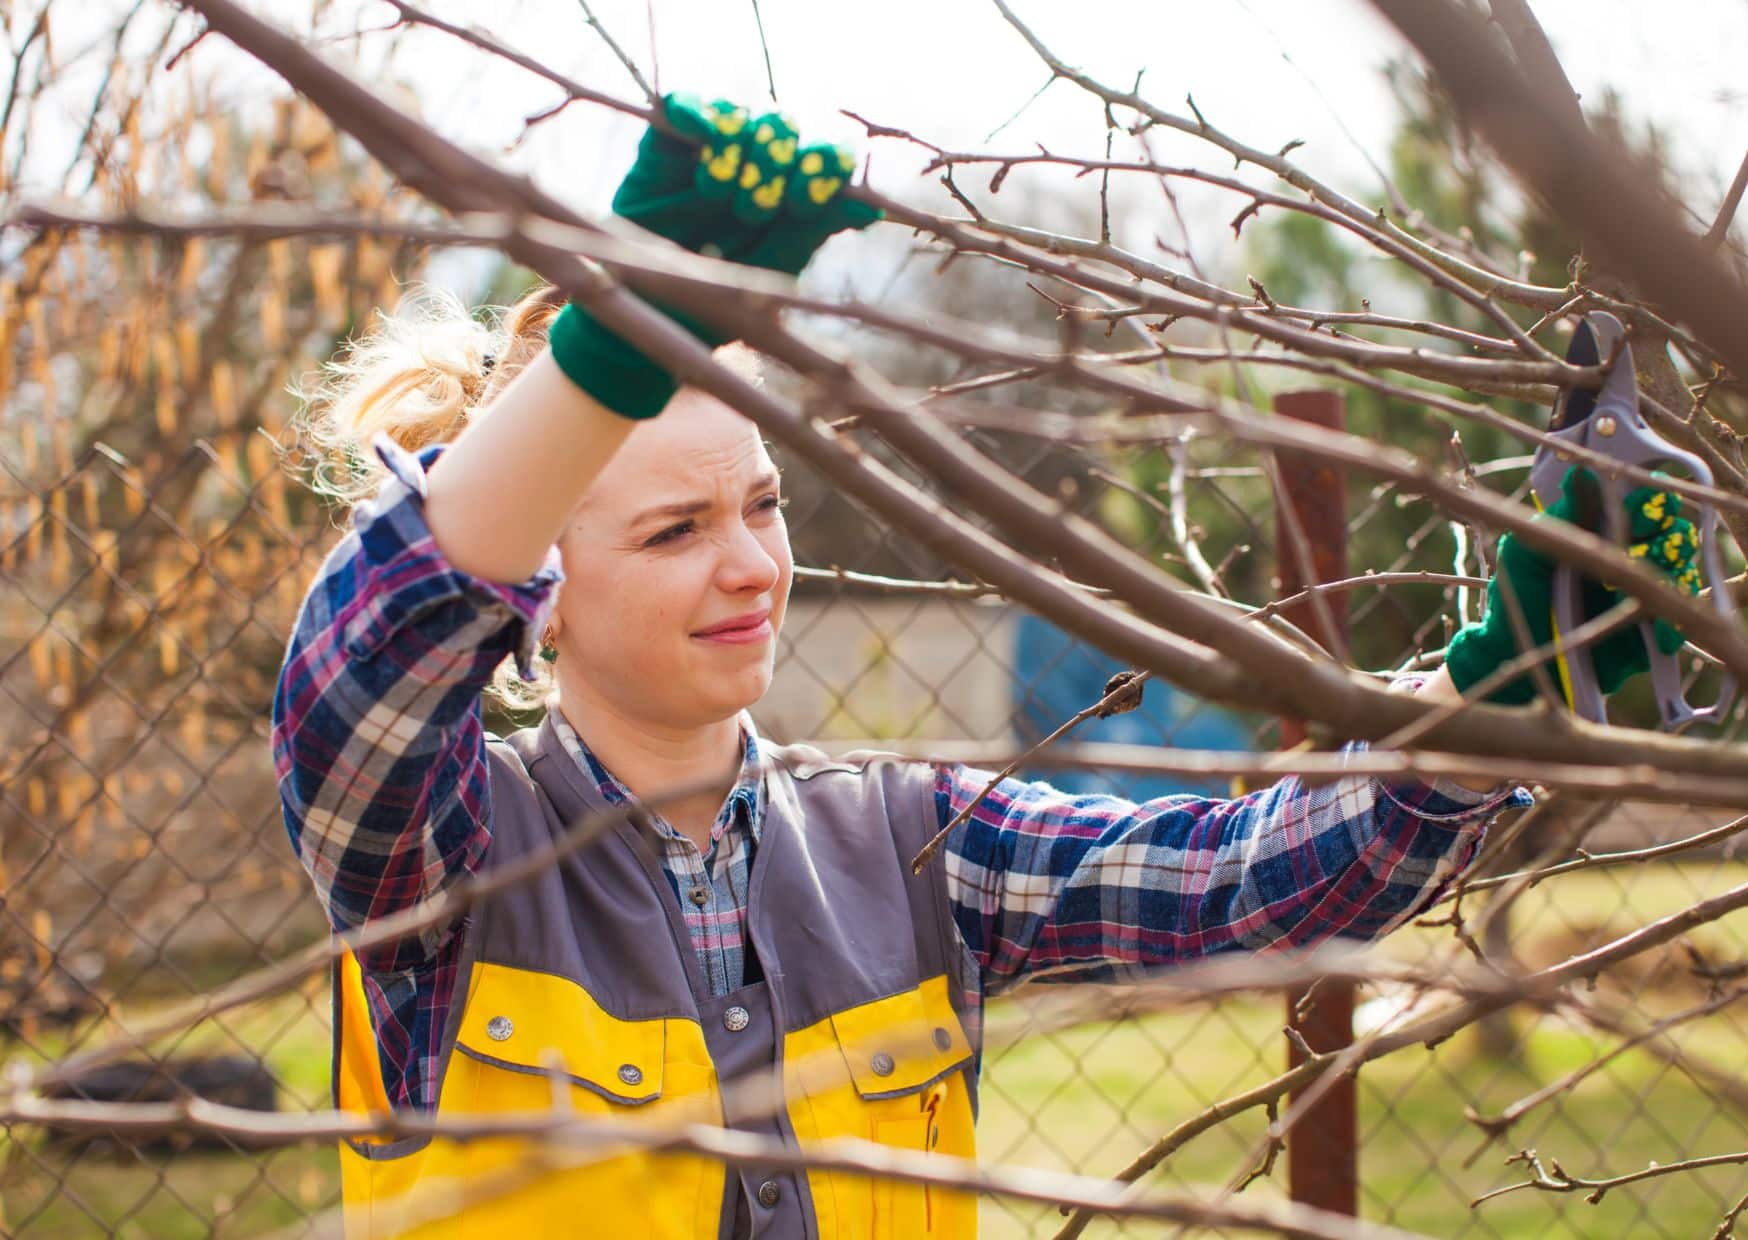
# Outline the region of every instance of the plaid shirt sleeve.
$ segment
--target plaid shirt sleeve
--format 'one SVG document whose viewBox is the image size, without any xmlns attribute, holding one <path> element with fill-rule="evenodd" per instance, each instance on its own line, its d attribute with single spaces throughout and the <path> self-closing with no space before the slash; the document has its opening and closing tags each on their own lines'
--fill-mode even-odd
<svg viewBox="0 0 1748 1240">
<path fill-rule="evenodd" d="M 1353 777 L 1311 788 L 1292 776 L 1233 800 L 1178 794 L 1136 803 L 1112 796 L 1064 794 L 1047 783 L 1004 779 L 946 842 L 947 881 L 957 927 L 990 995 L 1046 970 L 1040 981 L 1112 980 L 1133 967 L 1166 965 L 1225 950 L 1308 946 L 1336 936 L 1372 940 L 1412 919 L 1473 859 L 1487 822 L 1504 809 L 1533 803 L 1520 787 L 1479 794 L 1453 782 Z M 975 799 L 992 775 L 956 764 L 937 767 L 935 796 L 942 826 Z M 1366 749 L 1355 741 L 1344 752 Z"/>
<path fill-rule="evenodd" d="M 477 867 L 489 839 L 488 774 L 480 695 L 506 654 L 514 654 L 520 674 L 529 679 L 534 647 L 562 578 L 557 552 L 525 583 L 501 584 L 465 574 L 447 561 L 424 520 L 426 471 L 443 449 L 439 444 L 414 456 L 379 434 L 372 446 L 392 475 L 373 500 L 355 509 L 351 528 L 327 557 L 298 614 L 274 697 L 272 744 L 283 815 L 294 847 L 336 929 L 342 930 L 414 905 Z M 431 960 L 448 934 L 441 928 L 360 961 L 368 971 L 404 971 Z"/>
</svg>

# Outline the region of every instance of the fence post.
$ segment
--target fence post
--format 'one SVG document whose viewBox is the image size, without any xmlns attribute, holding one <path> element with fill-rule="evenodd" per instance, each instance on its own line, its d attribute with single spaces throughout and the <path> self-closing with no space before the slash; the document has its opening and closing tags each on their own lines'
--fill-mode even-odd
<svg viewBox="0 0 1748 1240">
<path fill-rule="evenodd" d="M 1276 453 L 1282 491 L 1276 497 L 1277 598 L 1298 593 L 1308 585 L 1286 521 L 1289 509 L 1309 546 L 1311 569 L 1317 583 L 1344 580 L 1348 575 L 1345 482 L 1341 472 L 1324 460 L 1283 451 Z M 1350 1075 L 1333 1084 L 1289 1133 L 1286 1147 L 1290 1196 L 1294 1201 L 1351 1217 L 1357 1215 L 1357 1093 L 1355 1079 Z M 1324 983 L 1301 1011 L 1304 990 L 1291 991 L 1286 995 L 1287 1024 L 1317 1053 L 1351 1044 L 1355 989 L 1349 982 Z M 1340 392 L 1308 390 L 1278 394 L 1274 404 L 1276 414 L 1334 429 L 1343 429 L 1346 413 Z M 1331 634 L 1307 602 L 1285 610 L 1284 616 L 1332 650 L 1346 649 L 1346 594 L 1329 595 L 1326 618 L 1342 632 Z M 1289 748 L 1305 739 L 1302 720 L 1281 719 L 1281 746 Z M 1297 1066 L 1304 1058 L 1290 1039 L 1287 1050 L 1289 1066 Z"/>
</svg>

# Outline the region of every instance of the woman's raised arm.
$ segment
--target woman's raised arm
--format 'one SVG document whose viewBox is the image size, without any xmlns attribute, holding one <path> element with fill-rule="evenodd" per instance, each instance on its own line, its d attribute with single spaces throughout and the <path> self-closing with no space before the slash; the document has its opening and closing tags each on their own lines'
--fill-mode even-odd
<svg viewBox="0 0 1748 1240">
<path fill-rule="evenodd" d="M 455 568 L 493 581 L 516 582 L 533 575 L 563 530 L 570 513 L 637 423 L 608 409 L 576 385 L 554 361 L 550 349 L 543 349 L 469 426 L 430 470 L 425 509 L 432 536 Z"/>
<path fill-rule="evenodd" d="M 451 561 L 427 524 L 427 468 L 447 450 L 429 447 L 416 458 L 380 435 L 372 445 L 392 475 L 376 496 L 354 510 L 352 528 L 327 557 L 299 612 L 281 670 L 273 705 L 273 750 L 283 813 L 291 841 L 336 929 L 347 929 L 418 903 L 477 866 L 489 840 L 489 782 L 481 706 L 482 693 L 506 654 L 514 654 L 523 677 L 531 677 L 535 643 L 563 576 L 555 548 L 522 580 L 508 584 L 465 572 Z M 433 958 L 450 927 L 440 927 L 362 960 L 368 970 L 408 969 Z"/>
</svg>

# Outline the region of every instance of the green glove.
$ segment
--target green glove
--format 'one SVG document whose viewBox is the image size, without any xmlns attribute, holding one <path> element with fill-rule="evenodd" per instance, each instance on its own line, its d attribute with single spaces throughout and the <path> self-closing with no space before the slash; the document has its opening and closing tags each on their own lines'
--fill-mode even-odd
<svg viewBox="0 0 1748 1240">
<path fill-rule="evenodd" d="M 1551 642 L 1553 561 L 1526 546 L 1508 531 L 1499 541 L 1495 573 L 1488 586 L 1485 617 L 1459 630 L 1446 653 L 1446 665 L 1458 690 L 1464 692 L 1521 652 L 1501 592 L 1501 578 L 1508 578 L 1535 644 Z M 1698 592 L 1701 577 L 1696 562 L 1697 538 L 1693 524 L 1680 516 L 1679 496 L 1647 486 L 1631 491 L 1625 502 L 1630 518 L 1629 555 L 1647 559 L 1671 578 L 1672 584 L 1692 595 Z M 1628 678 L 1649 669 L 1649 657 L 1636 622 L 1591 645 L 1598 684 L 1604 696 L 1614 693 Z M 1561 498 L 1534 519 L 1573 520 L 1582 503 L 1578 492 L 1590 471 L 1574 466 L 1563 477 Z M 1601 614 L 1620 602 L 1620 593 L 1587 577 L 1582 586 L 1586 620 Z M 1485 700 L 1502 705 L 1524 705 L 1537 696 L 1533 680 L 1527 673 L 1491 692 Z M 1665 655 L 1677 652 L 1685 640 L 1675 627 L 1660 618 L 1654 623 L 1655 643 Z"/>
<path fill-rule="evenodd" d="M 722 100 L 708 105 L 690 95 L 668 94 L 661 103 L 673 135 L 651 125 L 640 142 L 636 160 L 614 195 L 613 212 L 696 253 L 797 275 L 820 245 L 837 230 L 862 228 L 880 218 L 879 210 L 840 195 L 856 165 L 849 153 L 830 145 L 801 146 L 792 122 L 775 112 L 752 118 L 747 109 Z M 678 385 L 664 370 L 572 303 L 562 309 L 548 333 L 554 359 L 571 380 L 609 409 L 635 419 L 659 414 Z M 671 309 L 674 318 L 713 348 L 733 338 Z"/>
</svg>

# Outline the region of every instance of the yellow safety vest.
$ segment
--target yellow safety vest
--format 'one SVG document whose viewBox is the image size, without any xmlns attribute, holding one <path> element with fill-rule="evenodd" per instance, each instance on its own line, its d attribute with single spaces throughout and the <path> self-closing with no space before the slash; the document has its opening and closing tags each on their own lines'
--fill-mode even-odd
<svg viewBox="0 0 1748 1240">
<path fill-rule="evenodd" d="M 857 860 L 856 872 L 832 874 L 831 847 L 869 848 L 857 835 L 873 814 L 917 819 L 896 824 L 885 846 L 896 858 L 934 817 L 911 803 L 921 794 L 915 773 L 816 763 L 812 771 L 770 776 L 771 795 L 756 865 L 796 871 L 779 908 L 748 907 L 766 976 L 793 1003 L 815 1002 L 840 982 L 828 970 L 883 976 L 891 970 L 811 958 L 806 950 L 819 930 L 791 919 L 841 917 L 841 903 L 862 904 L 875 922 L 891 923 L 896 900 L 922 901 L 920 927 L 884 924 L 847 939 L 885 957 L 916 953 L 915 973 L 908 987 L 831 1010 L 799 1027 L 772 1025 L 782 1071 L 754 1071 L 768 1085 L 762 1099 L 736 1095 L 805 1150 L 811 1141 L 850 1136 L 913 1151 L 974 1157 L 975 1050 L 962 1019 L 963 999 L 943 968 L 949 953 L 943 895 L 938 879 L 897 893 L 893 868 Z M 500 1136 L 342 1142 L 340 1157 L 348 1237 L 510 1237 L 514 1240 L 560 1234 L 702 1238 L 729 1234 L 737 1203 L 724 1194 L 752 1194 L 776 1236 L 862 1237 L 964 1236 L 975 1234 L 976 1198 L 963 1193 L 809 1169 L 804 1176 L 772 1177 L 755 1188 L 717 1160 L 691 1154 Z M 638 901 L 672 901 L 672 891 L 626 879 L 622 851 L 477 909 L 435 1110 L 439 1121 L 508 1116 L 519 1120 L 567 1107 L 570 1116 L 668 1128 L 684 1122 L 723 1125 L 723 1077 L 710 1045 L 734 1047 L 719 1023 L 677 1013 L 624 1020 L 609 1011 L 584 984 L 573 945 L 554 944 L 550 970 L 526 926 L 563 924 L 562 913 L 586 926 L 596 900 L 588 884 L 604 869 L 615 895 Z M 542 799 L 519 796 L 513 790 L 517 775 L 532 785 L 553 782 L 563 767 L 538 760 L 554 739 L 537 728 L 493 744 L 493 851 L 536 839 L 588 797 L 575 780 Z M 376 1114 L 388 1110 L 359 964 L 347 954 L 335 971 L 335 1101 L 338 1108 Z M 645 951 L 621 950 L 635 986 L 641 969 L 655 990 L 676 990 L 678 936 L 647 934 Z M 773 836 L 813 821 L 846 823 L 822 847 L 779 846 Z M 832 911 L 795 906 L 821 884 L 841 890 L 820 893 Z M 602 850 L 638 848 L 630 828 Z M 531 831 L 528 806 L 539 803 L 551 817 Z M 747 1010 L 734 1006 L 731 1029 L 748 1024 Z M 712 1011 L 763 986 L 711 1001 Z M 929 924 L 933 891 L 943 902 L 941 916 Z"/>
</svg>

